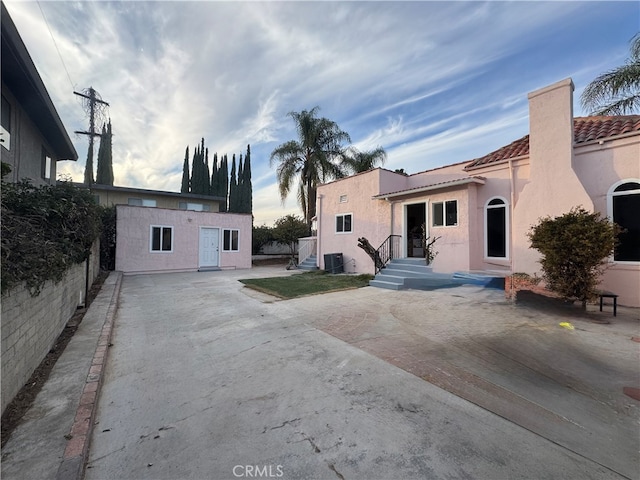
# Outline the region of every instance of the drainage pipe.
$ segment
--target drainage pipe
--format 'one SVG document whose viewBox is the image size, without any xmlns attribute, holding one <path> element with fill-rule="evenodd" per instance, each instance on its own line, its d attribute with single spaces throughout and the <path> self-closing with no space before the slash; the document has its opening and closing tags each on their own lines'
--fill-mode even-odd
<svg viewBox="0 0 640 480">
<path fill-rule="evenodd" d="M 316 230 L 316 238 L 317 236 L 316 245 L 317 250 L 316 255 L 316 266 L 320 269 L 321 247 L 321 236 L 322 230 L 321 226 L 322 214 L 322 202 L 324 195 L 322 194 L 318 194 L 317 209 L 316 219 L 317 223 Z"/>
</svg>

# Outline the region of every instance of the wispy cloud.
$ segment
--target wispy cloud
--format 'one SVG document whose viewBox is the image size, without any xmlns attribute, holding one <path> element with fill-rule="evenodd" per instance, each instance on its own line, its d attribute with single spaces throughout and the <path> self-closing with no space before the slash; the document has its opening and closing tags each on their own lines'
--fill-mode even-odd
<svg viewBox="0 0 640 480">
<path fill-rule="evenodd" d="M 276 146 L 295 137 L 294 125 L 286 113 L 321 106 L 320 114 L 338 122 L 360 149 L 382 146 L 389 152 L 387 166 L 414 172 L 480 156 L 528 133 L 526 93 L 571 75 L 576 83 L 576 95 L 598 74 L 625 61 L 629 40 L 638 29 L 639 4 L 620 2 L 102 2 L 40 2 L 72 80 L 67 77 L 37 3 L 8 0 L 6 4 L 32 56 L 67 129 L 71 132 L 87 128 L 87 118 L 72 90 L 93 86 L 109 103 L 114 132 L 113 152 L 115 180 L 118 185 L 178 191 L 185 146 L 193 147 L 204 137 L 211 153 L 240 155 L 251 143 L 256 223 L 268 223 L 287 213 L 298 212 L 294 195 L 282 206 L 278 193 L 274 169 L 269 166 L 269 155 Z M 59 170 L 81 180 L 86 156 L 86 137 L 73 138 L 80 161 L 60 163 Z"/>
</svg>

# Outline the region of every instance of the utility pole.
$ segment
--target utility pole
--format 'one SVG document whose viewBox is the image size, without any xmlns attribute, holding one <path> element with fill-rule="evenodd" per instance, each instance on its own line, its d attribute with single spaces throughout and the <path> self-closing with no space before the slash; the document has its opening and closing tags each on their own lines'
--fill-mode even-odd
<svg viewBox="0 0 640 480">
<path fill-rule="evenodd" d="M 96 136 L 101 137 L 102 134 L 95 132 L 96 116 L 101 117 L 104 107 L 108 107 L 109 103 L 102 100 L 99 94 L 91 87 L 81 92 L 72 92 L 83 98 L 83 105 L 86 111 L 88 110 L 90 125 L 89 131 L 76 131 L 73 133 L 89 136 L 89 147 L 85 169 L 84 183 L 88 185 L 94 184 L 93 169 L 93 151 L 94 139 Z"/>
</svg>

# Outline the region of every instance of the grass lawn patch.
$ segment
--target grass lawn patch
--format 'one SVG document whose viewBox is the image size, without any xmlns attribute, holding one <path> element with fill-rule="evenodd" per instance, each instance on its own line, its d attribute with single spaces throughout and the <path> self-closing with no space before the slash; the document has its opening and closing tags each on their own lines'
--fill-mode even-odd
<svg viewBox="0 0 640 480">
<path fill-rule="evenodd" d="M 244 279 L 239 281 L 248 287 L 271 295 L 286 299 L 294 298 L 301 296 L 362 287 L 368 285 L 373 276 L 368 274 L 354 275 L 342 275 L 329 274 L 323 271 L 315 271 L 283 277 L 279 277 L 252 279 Z"/>
</svg>

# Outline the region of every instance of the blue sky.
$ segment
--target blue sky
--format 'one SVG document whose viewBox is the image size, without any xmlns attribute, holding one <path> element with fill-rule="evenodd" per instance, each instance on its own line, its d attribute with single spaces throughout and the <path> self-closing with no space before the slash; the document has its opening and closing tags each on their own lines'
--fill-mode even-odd
<svg viewBox="0 0 640 480">
<path fill-rule="evenodd" d="M 623 64 L 628 57 L 630 40 L 640 29 L 640 2 L 239 2 L 79 2 L 6 0 L 6 5 L 78 150 L 79 162 L 60 162 L 57 170 L 82 181 L 88 141 L 72 132 L 87 129 L 88 121 L 77 97 L 71 92 L 93 86 L 109 104 L 114 134 L 113 153 L 115 185 L 179 191 L 185 147 L 194 147 L 203 136 L 211 154 L 241 154 L 251 143 L 255 224 L 268 224 L 288 213 L 300 214 L 293 195 L 283 206 L 278 195 L 275 170 L 269 166 L 269 155 L 276 146 L 295 137 L 294 125 L 286 113 L 320 107 L 320 114 L 332 120 L 351 135 L 354 146 L 363 150 L 381 146 L 389 153 L 385 167 L 414 172 L 480 157 L 528 133 L 527 93 L 570 76 L 575 83 L 574 114 L 584 115 L 578 98 L 587 84 L 600 73 Z"/>
</svg>

